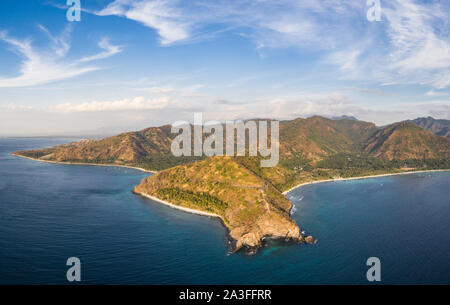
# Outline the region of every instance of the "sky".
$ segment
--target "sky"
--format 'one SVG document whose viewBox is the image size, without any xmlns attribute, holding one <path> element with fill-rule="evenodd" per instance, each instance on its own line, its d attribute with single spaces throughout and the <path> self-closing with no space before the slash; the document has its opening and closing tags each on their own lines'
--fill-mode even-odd
<svg viewBox="0 0 450 305">
<path fill-rule="evenodd" d="M 0 135 L 44 135 L 132 130 L 172 123 L 180 120 L 193 121 L 194 113 L 201 112 L 205 120 L 229 120 L 259 118 L 288 119 L 315 115 L 332 116 L 348 115 L 380 125 L 425 116 L 450 120 L 450 2 L 445 0 L 379 0 L 380 7 L 377 11 L 377 0 L 136 0 L 81 0 L 80 21 L 69 21 L 66 14 L 70 8 L 65 0 L 1 0 L 0 5 Z"/>
</svg>

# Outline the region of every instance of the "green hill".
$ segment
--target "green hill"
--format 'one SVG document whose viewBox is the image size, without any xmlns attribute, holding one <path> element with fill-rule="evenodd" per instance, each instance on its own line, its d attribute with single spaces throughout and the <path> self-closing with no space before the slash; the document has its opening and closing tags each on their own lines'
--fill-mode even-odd
<svg viewBox="0 0 450 305">
<path fill-rule="evenodd" d="M 150 195 L 183 207 L 214 213 L 220 216 L 229 230 L 229 234 L 235 245 L 235 251 L 243 247 L 253 250 L 259 247 L 263 237 L 269 237 L 282 238 L 288 240 L 303 241 L 298 226 L 288 215 L 293 205 L 280 192 L 264 180 L 236 162 L 230 157 L 212 157 L 201 161 L 164 170 L 144 180 L 134 189 L 135 193 Z"/>
</svg>

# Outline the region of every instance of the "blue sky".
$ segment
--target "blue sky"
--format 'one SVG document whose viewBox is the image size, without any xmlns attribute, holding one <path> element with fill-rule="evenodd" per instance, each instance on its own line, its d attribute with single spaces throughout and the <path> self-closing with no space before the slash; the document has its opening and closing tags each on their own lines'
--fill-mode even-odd
<svg viewBox="0 0 450 305">
<path fill-rule="evenodd" d="M 194 112 L 203 112 L 205 118 L 219 120 L 261 117 L 284 119 L 322 115 L 328 116 L 351 115 L 380 125 L 421 116 L 450 119 L 450 5 L 449 1 L 381 0 L 381 21 L 368 21 L 367 12 L 372 6 L 364 0 L 341 1 L 337 0 L 252 0 L 81 0 L 81 22 L 68 22 L 66 0 L 2 0 L 0 4 L 0 135 L 48 134 L 94 130 L 105 127 L 135 129 L 183 120 L 192 121 Z"/>
</svg>

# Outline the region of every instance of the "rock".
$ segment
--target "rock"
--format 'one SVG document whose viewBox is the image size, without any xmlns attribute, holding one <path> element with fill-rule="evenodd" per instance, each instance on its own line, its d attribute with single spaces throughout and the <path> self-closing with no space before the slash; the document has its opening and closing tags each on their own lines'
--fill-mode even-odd
<svg viewBox="0 0 450 305">
<path fill-rule="evenodd" d="M 308 236 L 304 238 L 304 241 L 308 244 L 314 244 L 318 241 L 316 239 L 311 236 Z"/>
<path fill-rule="evenodd" d="M 256 234 L 252 232 L 251 232 L 244 235 L 240 238 L 238 240 L 236 246 L 238 249 L 242 247 L 253 248 L 259 248 L 261 245 L 261 238 Z"/>
</svg>

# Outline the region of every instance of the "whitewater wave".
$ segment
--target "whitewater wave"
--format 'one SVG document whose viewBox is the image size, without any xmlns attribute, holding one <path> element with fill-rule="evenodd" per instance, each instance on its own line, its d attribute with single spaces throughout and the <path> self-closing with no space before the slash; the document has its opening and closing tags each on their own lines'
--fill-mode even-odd
<svg viewBox="0 0 450 305">
<path fill-rule="evenodd" d="M 290 215 L 294 215 L 297 210 L 296 206 L 297 205 L 293 204 L 290 214 Z"/>
</svg>

